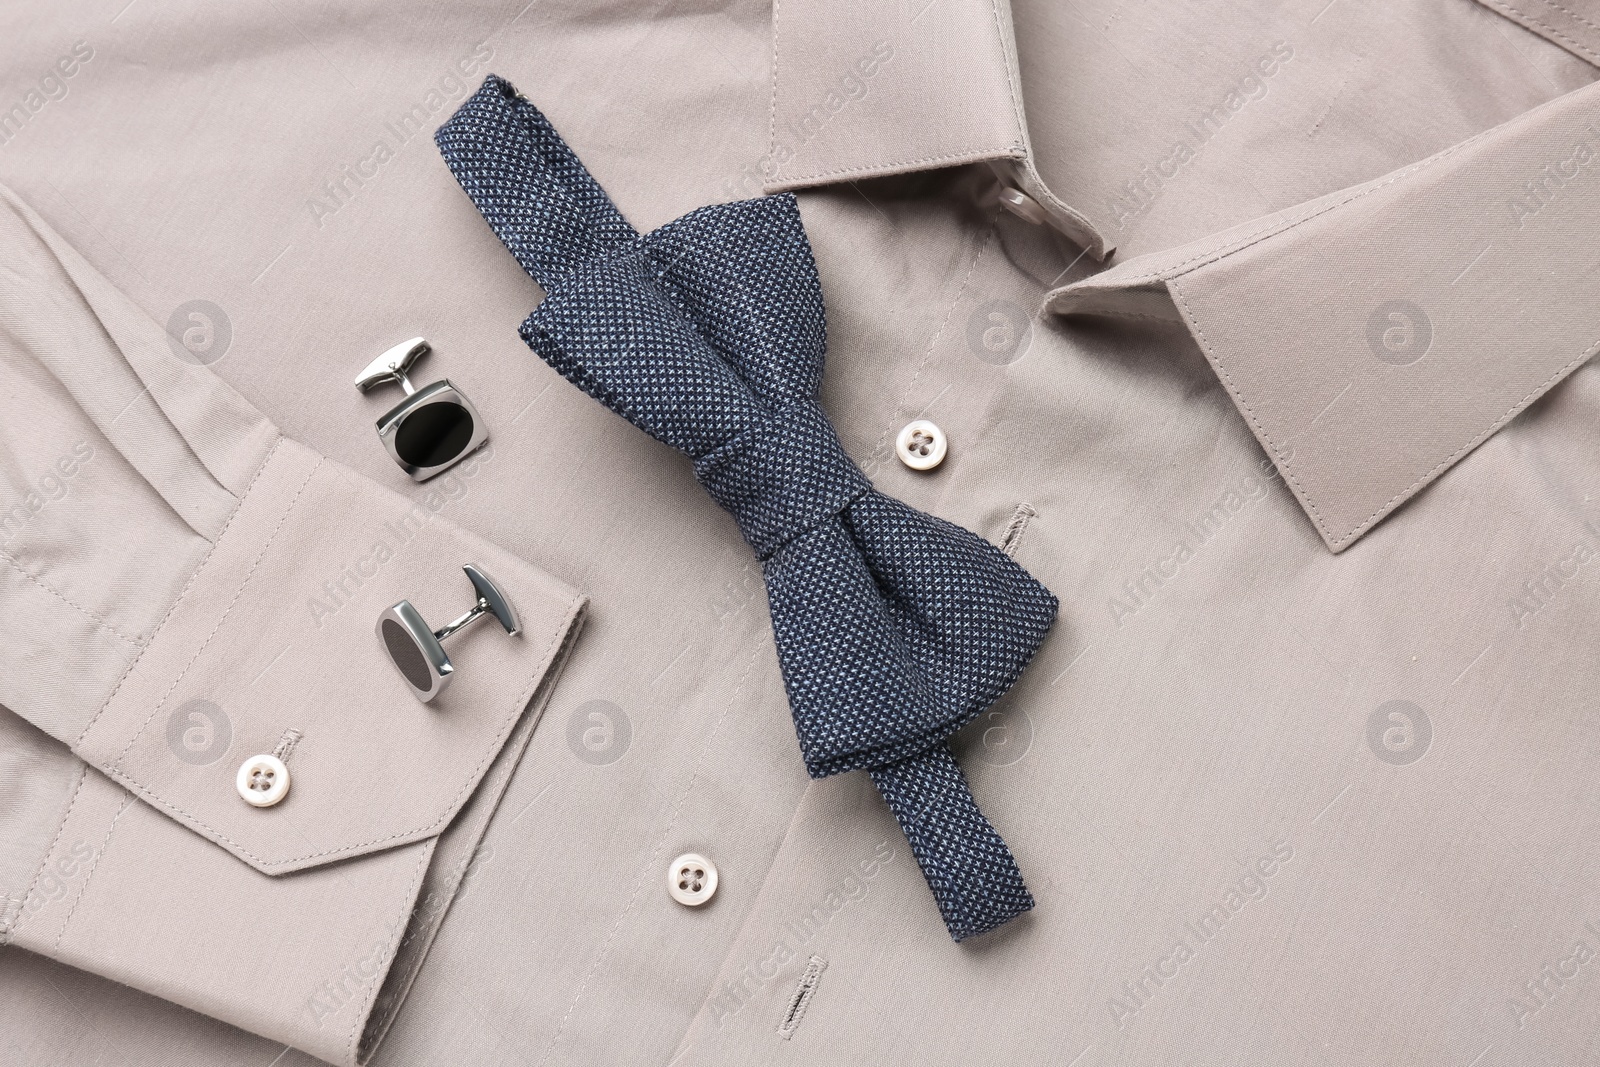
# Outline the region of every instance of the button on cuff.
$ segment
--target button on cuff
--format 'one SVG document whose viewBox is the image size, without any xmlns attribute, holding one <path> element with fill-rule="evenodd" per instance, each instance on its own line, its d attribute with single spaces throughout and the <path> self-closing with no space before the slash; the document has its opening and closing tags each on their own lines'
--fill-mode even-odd
<svg viewBox="0 0 1600 1067">
<path fill-rule="evenodd" d="M 250 757 L 240 766 L 236 776 L 236 787 L 242 799 L 253 806 L 263 808 L 276 805 L 287 795 L 291 782 L 289 770 L 281 760 L 269 754 L 261 754 Z"/>
</svg>

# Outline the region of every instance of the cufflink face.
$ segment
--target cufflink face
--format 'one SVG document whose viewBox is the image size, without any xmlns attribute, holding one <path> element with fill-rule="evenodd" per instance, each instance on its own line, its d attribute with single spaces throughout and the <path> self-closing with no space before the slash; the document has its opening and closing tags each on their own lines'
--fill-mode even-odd
<svg viewBox="0 0 1600 1067">
<path fill-rule="evenodd" d="M 414 338 L 391 348 L 368 365 L 355 379 L 355 385 L 363 392 L 383 383 L 398 383 L 408 396 L 376 422 L 377 435 L 392 458 L 415 481 L 421 482 L 443 472 L 488 441 L 487 428 L 472 403 L 448 380 L 437 381 L 417 391 L 410 382 L 406 373 L 431 348 L 423 338 Z"/>
<path fill-rule="evenodd" d="M 484 443 L 489 437 L 475 408 L 447 379 L 427 386 L 408 397 L 376 422 L 378 436 L 398 465 L 420 483 L 444 471 Z"/>
<path fill-rule="evenodd" d="M 514 608 L 502 590 L 486 572 L 476 565 L 468 564 L 462 567 L 476 594 L 475 604 L 461 615 L 435 632 L 409 600 L 401 600 L 380 614 L 374 629 L 393 665 L 421 702 L 431 702 L 451 680 L 455 670 L 441 642 L 485 615 L 495 618 L 509 636 L 520 634 L 520 624 Z"/>
<path fill-rule="evenodd" d="M 409 600 L 403 600 L 381 613 L 376 630 L 393 665 L 422 702 L 429 702 L 441 692 L 455 671 L 438 638 Z"/>
</svg>

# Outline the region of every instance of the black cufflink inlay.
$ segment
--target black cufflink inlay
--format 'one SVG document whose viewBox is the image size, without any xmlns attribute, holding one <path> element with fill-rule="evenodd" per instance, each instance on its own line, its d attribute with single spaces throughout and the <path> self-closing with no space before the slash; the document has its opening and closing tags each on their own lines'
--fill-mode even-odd
<svg viewBox="0 0 1600 1067">
<path fill-rule="evenodd" d="M 394 461 L 419 483 L 444 471 L 488 441 L 487 429 L 473 404 L 447 379 L 416 389 L 406 376 L 411 367 L 432 349 L 423 338 L 414 338 L 390 349 L 371 363 L 355 378 L 355 386 L 364 392 L 380 384 L 396 382 L 406 391 L 406 398 L 377 421 L 376 432 Z"/>
<path fill-rule="evenodd" d="M 375 630 L 392 663 L 420 700 L 430 702 L 444 689 L 453 676 L 454 668 L 441 642 L 486 614 L 493 616 L 510 636 L 521 632 L 516 612 L 499 586 L 478 565 L 466 564 L 463 569 L 477 594 L 476 602 L 468 611 L 438 630 L 433 630 L 409 600 L 402 600 L 384 611 L 379 617 Z"/>
</svg>

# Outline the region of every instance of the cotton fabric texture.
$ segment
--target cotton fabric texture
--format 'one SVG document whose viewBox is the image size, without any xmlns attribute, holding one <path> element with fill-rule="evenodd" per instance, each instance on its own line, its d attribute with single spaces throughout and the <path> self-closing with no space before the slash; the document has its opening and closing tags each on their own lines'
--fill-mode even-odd
<svg viewBox="0 0 1600 1067">
<path fill-rule="evenodd" d="M 1587 977 L 1600 950 L 1593 694 L 1600 447 L 1597 93 L 1600 11 L 1588 0 L 842 4 L 437 3 L 139 3 L 0 5 L 0 584 L 0 1054 L 6 1065 L 425 1064 L 972 1064 L 1564 1067 L 1596 1058 L 1600 1016 Z M 1035 907 L 997 929 L 953 944 L 895 815 L 866 772 L 810 777 L 797 740 L 756 541 L 783 529 L 713 505 L 692 461 L 571 386 L 518 336 L 540 297 L 430 142 L 492 70 L 537 104 L 633 229 L 647 235 L 700 209 L 792 193 L 822 291 L 827 357 L 815 398 L 846 459 L 880 494 L 992 543 L 1058 597 L 1057 618 L 1017 682 L 949 741 L 951 757 L 1023 873 Z M 420 373 L 454 382 L 485 418 L 491 446 L 423 486 L 395 467 L 372 428 L 396 395 L 360 394 L 351 378 L 382 350 L 421 334 L 433 347 Z M 475 627 L 450 641 L 457 677 L 436 706 L 417 704 L 384 657 L 372 620 L 402 597 L 439 624 L 466 608 L 468 561 L 508 586 L 524 635 Z M 252 809 L 233 787 L 245 759 L 282 750 L 294 785 L 276 808 Z M 893 442 L 917 418 L 938 424 L 950 451 L 936 471 L 906 469 Z M 716 865 L 715 897 L 691 909 L 667 892 L 675 856 Z"/>
</svg>

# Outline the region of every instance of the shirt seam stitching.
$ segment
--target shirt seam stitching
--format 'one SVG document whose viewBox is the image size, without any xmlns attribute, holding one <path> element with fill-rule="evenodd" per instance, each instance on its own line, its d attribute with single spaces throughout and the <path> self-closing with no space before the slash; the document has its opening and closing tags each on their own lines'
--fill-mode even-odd
<svg viewBox="0 0 1600 1067">
<path fill-rule="evenodd" d="M 771 160 L 776 149 L 776 115 L 778 96 L 780 18 L 779 20 L 781 0 L 773 0 L 772 20 L 773 32 L 771 68 L 771 89 L 769 101 L 769 121 L 768 160 Z M 774 165 L 774 176 L 777 169 Z"/>
<path fill-rule="evenodd" d="M 1546 31 L 1560 41 L 1578 50 L 1582 57 L 1600 65 L 1600 54 L 1583 42 L 1569 36 L 1547 22 L 1503 0 L 1482 0 L 1486 5 L 1502 13 L 1509 12 L 1514 22 L 1524 20 Z M 1565 12 L 1581 23 L 1591 26 L 1595 24 L 1566 8 L 1546 1 L 1549 6 Z"/>
<path fill-rule="evenodd" d="M 132 733 L 124 747 L 110 765 L 112 769 L 119 768 L 129 751 L 148 727 L 195 663 L 202 657 L 217 633 L 226 621 L 252 579 L 260 563 L 275 542 L 288 518 L 294 511 L 307 486 L 324 463 L 324 459 L 319 456 L 297 490 L 253 560 L 228 604 L 212 628 L 183 668 L 173 680 L 141 725 Z M 235 509 L 235 514 L 244 507 L 242 498 L 239 507 Z M 223 540 L 223 535 L 219 535 L 217 545 Z"/>
<path fill-rule="evenodd" d="M 1600 25 L 1579 13 L 1575 10 L 1552 0 L 1541 0 L 1548 6 L 1569 15 L 1576 21 L 1599 31 Z"/>
<path fill-rule="evenodd" d="M 738 681 L 734 686 L 717 722 L 708 733 L 697 757 L 696 766 L 674 807 L 668 822 L 658 836 L 649 861 L 649 869 L 653 870 L 683 807 L 700 777 L 706 749 L 733 709 L 762 651 L 762 646 L 758 643 Z M 649 874 L 641 872 L 627 903 L 619 914 L 545 1049 L 537 1067 L 543 1067 L 563 1034 L 568 1021 L 586 993 L 590 981 L 601 966 L 625 920 L 632 912 Z"/>
<path fill-rule="evenodd" d="M 1360 525 L 1355 527 L 1335 544 L 1341 544 L 1355 539 L 1368 528 L 1396 502 L 1408 497 L 1440 471 L 1450 466 L 1459 458 L 1485 441 L 1525 408 L 1529 402 L 1541 395 L 1578 366 L 1594 356 L 1600 349 L 1599 340 L 1561 367 L 1515 402 L 1487 428 L 1439 462 L 1410 485 L 1379 506 Z"/>
<path fill-rule="evenodd" d="M 39 879 L 55 854 L 71 815 L 75 808 L 86 780 L 89 768 L 87 763 L 80 761 L 78 782 L 74 790 L 55 834 L 41 862 L 29 882 L 23 896 L 22 907 L 17 916 L 7 928 L 0 931 L 0 944 L 8 944 L 27 917 L 26 903 L 37 887 Z"/>
<path fill-rule="evenodd" d="M 280 434 L 247 485 L 232 513 L 219 533 L 216 541 L 212 542 L 186 583 L 153 631 L 149 640 L 127 666 L 112 691 L 73 743 L 74 750 L 82 745 L 132 673 L 193 587 L 220 542 L 226 534 L 242 508 L 244 502 L 272 461 L 284 439 Z"/>
<path fill-rule="evenodd" d="M 1310 511 L 1313 521 L 1332 547 L 1337 548 L 1352 542 L 1368 529 L 1397 502 L 1409 497 L 1441 471 L 1492 436 L 1532 400 L 1545 392 L 1563 377 L 1600 351 L 1600 339 L 1593 343 L 1516 401 L 1484 430 L 1462 445 L 1373 510 L 1365 519 L 1339 536 L 1330 529 L 1315 502 L 1291 469 L 1291 461 L 1282 455 L 1279 445 L 1256 414 L 1230 374 L 1215 345 L 1206 337 L 1198 319 L 1175 279 L 1169 279 L 1167 283 L 1206 354 L 1221 375 L 1227 388 L 1259 431 L 1273 457 Z"/>
<path fill-rule="evenodd" d="M 1109 309 L 1098 309 L 1093 313 L 1099 317 L 1125 318 L 1150 321 L 1172 325 L 1180 321 L 1171 318 L 1131 311 L 1107 308 Z"/>
<path fill-rule="evenodd" d="M 1151 270 L 1146 273 L 1116 280 L 1114 287 L 1118 289 L 1131 288 L 1149 282 L 1170 281 L 1228 257 L 1271 237 L 1290 231 L 1424 170 L 1484 138 L 1489 131 L 1485 131 L 1447 148 L 1431 157 L 1397 171 L 1384 180 L 1353 193 L 1300 218 L 1275 221 L 1239 237 L 1230 243 L 1205 249 L 1176 264 Z M 1102 285 L 1097 288 L 1105 289 L 1113 286 Z"/>
<path fill-rule="evenodd" d="M 396 959 L 409 925 L 404 919 L 411 910 L 425 874 L 425 865 L 431 857 L 432 849 L 424 847 L 418 861 L 409 888 L 402 901 L 402 911 L 394 926 L 395 932 L 390 949 L 386 951 L 384 963 L 381 972 L 386 978 Z M 365 997 L 361 1010 L 356 1013 L 347 1047 L 347 1060 L 352 1063 L 357 1062 L 358 1043 L 384 982 L 375 978 L 370 984 L 370 994 Z"/>
<path fill-rule="evenodd" d="M 1009 159 L 1022 158 L 1023 148 L 1019 142 L 1013 141 L 1004 146 L 965 148 L 935 155 L 891 160 L 886 162 L 844 167 L 795 175 L 785 175 L 775 172 L 766 183 L 774 186 L 817 181 L 825 179 L 888 171 L 896 168 L 935 163 L 963 163 L 978 162 L 989 159 Z"/>
<path fill-rule="evenodd" d="M 25 568 L 8 552 L 0 551 L 0 557 L 13 569 L 29 581 L 52 595 L 62 602 L 95 622 L 99 628 L 106 630 L 128 644 L 138 648 L 143 644 L 141 640 L 123 633 L 109 622 L 105 617 L 80 605 L 34 575 Z"/>
<path fill-rule="evenodd" d="M 72 904 L 69 908 L 55 939 L 52 945 L 52 952 L 57 951 L 66 934 L 71 921 L 86 894 L 94 875 L 100 866 L 117 824 L 123 815 L 136 800 L 129 792 L 112 817 L 93 863 L 86 873 Z"/>
<path fill-rule="evenodd" d="M 901 392 L 893 414 L 866 458 L 873 464 L 874 473 L 880 455 L 886 457 L 888 453 L 886 446 L 893 426 L 906 412 L 906 402 L 932 359 L 934 351 L 949 325 L 951 317 L 965 295 L 975 270 L 987 253 L 998 233 L 997 224 L 1000 209 L 997 205 L 989 214 L 987 231 L 957 291 L 940 322 L 939 327 L 930 338 L 912 378 Z"/>
<path fill-rule="evenodd" d="M 1227 389 L 1258 431 L 1269 452 L 1310 512 L 1310 517 L 1322 536 L 1335 546 L 1343 542 L 1334 540 L 1334 535 L 1316 504 L 1296 477 L 1290 460 L 1283 456 L 1280 447 L 1238 387 L 1216 347 L 1207 337 L 1175 277 L 1167 281 L 1168 289 L 1180 306 L 1189 325 L 1209 360 L 1220 375 Z"/>
<path fill-rule="evenodd" d="M 1018 138 L 1025 140 L 1028 135 L 1022 104 L 1017 91 L 1017 85 L 1020 75 L 1013 59 L 1012 48 L 1007 46 L 1007 34 L 1001 20 L 999 5 L 999 0 L 991 0 L 991 13 L 1006 74 L 1006 84 Z M 1014 34 L 1012 38 L 1014 48 Z"/>
<path fill-rule="evenodd" d="M 281 873 L 288 865 L 342 854 L 406 838 L 426 837 L 448 820 L 449 814 L 443 814 L 429 823 L 365 841 L 317 852 L 271 861 L 259 856 L 190 812 L 154 793 L 147 786 L 112 768 L 105 768 L 107 774 L 157 807 L 188 819 L 205 834 L 228 846 L 250 862 L 268 868 L 268 873 Z M 539 666 L 534 672 L 530 684 L 518 697 L 518 706 L 525 705 L 545 677 L 558 641 L 567 631 L 584 600 L 580 594 L 570 599 L 567 613 L 552 634 Z M 512 717 L 499 732 L 483 758 L 449 802 L 451 808 L 475 784 L 478 774 L 500 749 L 506 736 L 516 721 Z"/>
</svg>

